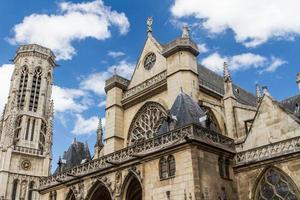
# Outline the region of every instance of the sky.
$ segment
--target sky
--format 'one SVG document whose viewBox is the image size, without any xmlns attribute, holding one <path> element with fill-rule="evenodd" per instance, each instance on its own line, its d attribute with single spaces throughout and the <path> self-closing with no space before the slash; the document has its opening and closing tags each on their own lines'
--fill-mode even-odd
<svg viewBox="0 0 300 200">
<path fill-rule="evenodd" d="M 69 1 L 37 0 L 1 0 L 0 5 L 0 110 L 1 114 L 7 100 L 10 78 L 14 67 L 11 61 L 19 45 L 23 44 L 36 43 L 51 48 L 57 57 L 56 61 L 59 66 L 54 69 L 54 81 L 52 97 L 54 101 L 55 111 L 52 172 L 55 168 L 58 158 L 68 147 L 75 137 L 81 141 L 87 141 L 92 154 L 96 138 L 96 131 L 99 117 L 101 118 L 104 126 L 105 94 L 104 88 L 105 80 L 111 76 L 115 68 L 119 75 L 130 78 L 143 47 L 146 37 L 146 21 L 148 16 L 153 16 L 153 35 L 160 43 L 165 44 L 180 36 L 183 24 L 189 24 L 192 39 L 197 43 L 200 53 L 197 61 L 221 75 L 223 62 L 227 62 L 232 75 L 233 81 L 254 94 L 256 84 L 267 86 L 271 95 L 277 100 L 281 100 L 299 93 L 296 83 L 296 75 L 300 70 L 300 56 L 298 56 L 300 49 L 300 17 L 298 9 L 300 5 L 299 0 L 289 0 L 289 4 L 284 0 L 254 0 L 250 1 L 234 0 L 221 1 L 217 0 L 121 0 L 92 0 L 88 1 L 80 0 Z"/>
</svg>

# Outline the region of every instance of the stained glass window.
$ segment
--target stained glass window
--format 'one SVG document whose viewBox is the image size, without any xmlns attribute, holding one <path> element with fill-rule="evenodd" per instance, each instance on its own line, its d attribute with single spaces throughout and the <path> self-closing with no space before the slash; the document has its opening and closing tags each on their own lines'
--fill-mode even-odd
<svg viewBox="0 0 300 200">
<path fill-rule="evenodd" d="M 152 52 L 148 54 L 145 58 L 144 63 L 144 67 L 146 70 L 150 70 L 154 65 L 156 60 L 156 55 Z"/>
<path fill-rule="evenodd" d="M 270 168 L 264 174 L 261 178 L 256 190 L 256 200 L 298 200 L 299 198 L 299 194 L 298 194 L 294 184 L 292 182 L 288 177 L 276 169 Z"/>
<path fill-rule="evenodd" d="M 160 173 L 160 178 L 163 179 L 168 177 L 168 173 L 167 160 L 165 158 L 161 158 L 159 163 Z"/>
<path fill-rule="evenodd" d="M 170 156 L 166 156 L 160 159 L 159 163 L 159 167 L 160 179 L 164 179 L 174 177 L 175 175 L 176 170 L 176 166 L 175 159 L 173 155 L 168 155 Z"/>
<path fill-rule="evenodd" d="M 169 155 L 171 156 L 168 156 L 168 161 L 169 175 L 170 177 L 175 176 L 176 167 L 175 163 L 175 159 L 173 155 Z"/>
</svg>

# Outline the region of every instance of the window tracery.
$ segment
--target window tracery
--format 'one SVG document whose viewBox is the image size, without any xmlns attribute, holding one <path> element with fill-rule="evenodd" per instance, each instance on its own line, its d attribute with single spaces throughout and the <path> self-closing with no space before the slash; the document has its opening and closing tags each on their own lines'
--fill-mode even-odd
<svg viewBox="0 0 300 200">
<path fill-rule="evenodd" d="M 28 68 L 27 66 L 23 66 L 21 70 L 21 74 L 19 84 L 18 95 L 17 102 L 18 108 L 23 109 L 25 104 L 25 100 L 26 90 L 28 82 Z"/>
<path fill-rule="evenodd" d="M 299 195 L 296 188 L 294 184 L 290 179 L 290 178 L 285 175 L 279 171 L 273 168 L 270 168 L 264 173 L 259 182 L 256 191 L 256 195 L 255 199 L 258 200 L 267 200 L 271 199 L 271 200 L 275 199 L 282 200 L 287 199 L 291 200 L 295 200 L 299 199 Z"/>
<path fill-rule="evenodd" d="M 221 131 L 217 120 L 214 114 L 210 108 L 206 106 L 200 105 L 201 108 L 205 111 L 207 115 L 207 119 L 205 123 L 206 127 L 216 132 L 221 133 Z"/>
<path fill-rule="evenodd" d="M 29 110 L 32 111 L 32 109 L 35 113 L 37 110 L 38 104 L 40 91 L 41 83 L 42 69 L 39 67 L 38 66 L 35 70 L 33 77 L 31 89 L 30 99 L 29 106 Z"/>
<path fill-rule="evenodd" d="M 167 115 L 166 112 L 163 107 L 159 104 L 154 102 L 149 102 L 151 103 L 146 103 L 138 112 L 134 118 L 132 122 L 130 127 L 128 137 L 129 135 L 128 142 L 130 144 L 132 144 L 136 142 L 154 137 L 154 136 L 158 131 Z"/>
</svg>

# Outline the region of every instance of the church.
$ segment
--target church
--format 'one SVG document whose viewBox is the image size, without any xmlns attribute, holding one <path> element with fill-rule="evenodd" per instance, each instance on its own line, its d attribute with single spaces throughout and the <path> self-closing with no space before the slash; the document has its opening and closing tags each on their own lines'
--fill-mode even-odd
<svg viewBox="0 0 300 200">
<path fill-rule="evenodd" d="M 52 128 L 54 108 L 51 93 L 55 57 L 50 49 L 34 44 L 23 45 L 18 49 L 14 58 L 15 68 L 12 77 L 8 100 L 0 120 L 0 199 L 18 200 L 177 200 L 300 200 L 300 93 L 280 101 L 273 98 L 266 87 L 255 86 L 252 93 L 235 84 L 226 62 L 223 67 L 225 69 L 222 77 L 199 63 L 197 57 L 200 52 L 190 35 L 188 26 L 183 26 L 182 35 L 166 44 L 162 44 L 155 39 L 152 29 L 152 17 L 147 20 L 147 30 L 146 39 L 130 81 L 114 73 L 105 83 L 106 100 L 105 115 L 106 125 L 103 131 L 100 120 L 92 156 L 87 145 L 75 140 L 59 160 L 57 169 L 51 175 L 50 168 L 52 157 Z M 300 87 L 300 74 L 297 74 L 295 87 Z"/>
</svg>

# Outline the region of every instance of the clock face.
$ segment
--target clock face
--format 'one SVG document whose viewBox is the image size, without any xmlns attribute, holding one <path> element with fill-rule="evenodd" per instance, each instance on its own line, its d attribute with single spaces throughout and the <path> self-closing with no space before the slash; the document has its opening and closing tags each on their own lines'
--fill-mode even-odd
<svg viewBox="0 0 300 200">
<path fill-rule="evenodd" d="M 31 167 L 31 162 L 28 160 L 23 160 L 21 164 L 22 169 L 25 170 L 29 170 Z"/>
<path fill-rule="evenodd" d="M 155 63 L 156 59 L 156 55 L 152 52 L 148 54 L 145 58 L 144 63 L 144 67 L 146 70 L 150 70 L 153 66 Z"/>
</svg>

